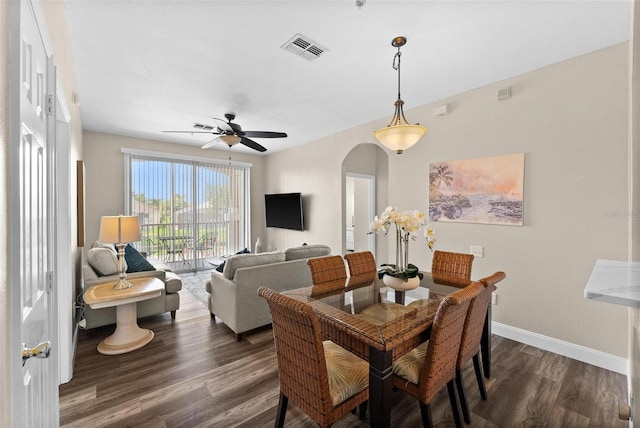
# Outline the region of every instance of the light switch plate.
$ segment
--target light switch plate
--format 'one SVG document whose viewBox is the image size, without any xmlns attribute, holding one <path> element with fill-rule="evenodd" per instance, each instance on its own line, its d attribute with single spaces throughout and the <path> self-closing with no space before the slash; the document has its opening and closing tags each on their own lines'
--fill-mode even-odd
<svg viewBox="0 0 640 428">
<path fill-rule="evenodd" d="M 474 255 L 475 258 L 483 258 L 483 247 L 481 246 L 471 245 L 470 248 L 470 254 Z"/>
</svg>

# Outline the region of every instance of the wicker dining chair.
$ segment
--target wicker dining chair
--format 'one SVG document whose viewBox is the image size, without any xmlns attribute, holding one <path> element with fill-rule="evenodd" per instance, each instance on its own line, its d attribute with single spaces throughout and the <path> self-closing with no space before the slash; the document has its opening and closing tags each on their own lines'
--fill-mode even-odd
<svg viewBox="0 0 640 428">
<path fill-rule="evenodd" d="M 277 357 L 280 388 L 279 401 L 275 427 L 283 427 L 289 398 L 312 419 L 322 427 L 329 427 L 337 420 L 359 406 L 361 420 L 365 416 L 369 390 L 368 386 L 369 364 L 363 360 L 331 341 L 324 341 L 318 316 L 308 304 L 276 292 L 266 287 L 260 287 L 257 294 L 266 299 L 271 311 L 274 339 Z"/>
<path fill-rule="evenodd" d="M 434 277 L 441 276 L 465 280 L 469 280 L 471 277 L 472 265 L 474 258 L 473 254 L 466 254 L 436 250 L 433 255 L 431 271 Z M 454 286 L 461 286 L 457 284 L 450 284 Z M 467 284 L 462 285 L 466 286 Z"/>
<path fill-rule="evenodd" d="M 377 268 L 374 256 L 370 251 L 364 251 L 360 252 L 349 253 L 343 256 L 346 259 L 349 270 L 349 275 L 352 277 L 374 273 L 377 271 Z"/>
<path fill-rule="evenodd" d="M 345 287 L 345 281 L 347 277 L 345 262 L 341 256 L 336 255 L 332 256 L 319 257 L 307 259 L 307 263 L 310 267 L 312 279 L 312 289 L 314 294 L 332 291 Z"/>
<path fill-rule="evenodd" d="M 445 297 L 440 304 L 434 319 L 429 340 L 410 351 L 393 362 L 393 385 L 418 399 L 420 403 L 423 427 L 433 427 L 430 404 L 435 395 L 446 385 L 448 390 L 449 398 L 456 428 L 462 427 L 454 381 L 456 373 L 456 363 L 464 324 L 470 303 L 485 287 L 479 282 L 474 282 L 466 287 Z"/>
<path fill-rule="evenodd" d="M 456 365 L 456 383 L 464 420 L 466 423 L 470 423 L 470 413 L 466 398 L 463 380 L 461 373 L 462 368 L 472 359 L 477 382 L 482 400 L 486 400 L 487 396 L 484 381 L 484 374 L 481 367 L 480 360 L 480 345 L 486 316 L 491 299 L 491 293 L 498 288 L 494 285 L 506 277 L 505 273 L 501 272 L 497 272 L 479 281 L 484 286 L 480 293 L 471 303 L 467 315 L 463 329 L 460 348 Z"/>
</svg>

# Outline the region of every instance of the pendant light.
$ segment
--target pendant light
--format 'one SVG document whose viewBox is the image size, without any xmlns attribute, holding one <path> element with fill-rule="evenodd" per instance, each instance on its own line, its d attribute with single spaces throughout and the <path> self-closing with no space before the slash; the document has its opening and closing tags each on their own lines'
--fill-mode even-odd
<svg viewBox="0 0 640 428">
<path fill-rule="evenodd" d="M 393 64 L 393 68 L 398 71 L 398 98 L 395 104 L 395 110 L 394 115 L 388 126 L 374 131 L 374 137 L 383 145 L 399 154 L 403 153 L 403 151 L 411 147 L 427 133 L 427 128 L 418 124 L 410 125 L 404 116 L 403 107 L 404 102 L 402 101 L 400 91 L 400 59 L 401 55 L 400 48 L 406 44 L 407 39 L 401 35 L 392 39 L 392 46 L 397 48 L 398 50 L 394 57 Z"/>
</svg>

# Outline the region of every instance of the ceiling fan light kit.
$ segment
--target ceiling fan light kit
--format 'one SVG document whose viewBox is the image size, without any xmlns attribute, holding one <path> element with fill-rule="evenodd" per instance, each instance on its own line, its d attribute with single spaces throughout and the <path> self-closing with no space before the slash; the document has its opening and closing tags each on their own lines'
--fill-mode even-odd
<svg viewBox="0 0 640 428">
<path fill-rule="evenodd" d="M 394 56 L 393 64 L 393 68 L 398 71 L 398 98 L 395 104 L 395 109 L 394 114 L 388 126 L 374 131 L 373 135 L 379 142 L 389 149 L 396 151 L 399 155 L 405 150 L 411 147 L 427 133 L 427 128 L 417 123 L 414 125 L 409 124 L 405 117 L 403 109 L 404 103 L 401 98 L 400 87 L 400 59 L 401 55 L 400 48 L 406 44 L 406 38 L 402 36 L 397 36 L 392 41 L 392 46 L 397 47 L 398 51 Z"/>
<path fill-rule="evenodd" d="M 217 137 L 221 140 L 228 146 L 230 147 L 241 142 L 241 138 L 235 135 L 223 135 L 219 137 Z"/>
<path fill-rule="evenodd" d="M 215 126 L 195 122 L 193 126 L 199 131 L 161 131 L 169 133 L 189 133 L 193 135 L 195 133 L 207 133 L 217 135 L 214 139 L 204 144 L 201 149 L 206 149 L 211 147 L 221 141 L 230 148 L 239 143 L 260 152 L 264 152 L 268 149 L 249 138 L 286 138 L 287 134 L 283 132 L 259 131 L 243 131 L 240 125 L 231 121 L 235 119 L 235 113 L 227 113 L 224 115 L 227 121 L 216 118 L 212 118 L 220 123 Z"/>
</svg>

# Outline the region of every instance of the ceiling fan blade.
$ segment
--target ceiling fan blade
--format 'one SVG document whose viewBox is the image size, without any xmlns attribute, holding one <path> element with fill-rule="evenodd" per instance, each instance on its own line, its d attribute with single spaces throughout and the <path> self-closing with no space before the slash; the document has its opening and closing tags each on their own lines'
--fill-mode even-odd
<svg viewBox="0 0 640 428">
<path fill-rule="evenodd" d="M 198 134 L 202 134 L 200 133 L 209 134 L 216 134 L 215 132 L 209 131 L 177 131 L 169 130 L 165 130 L 160 132 L 167 133 L 179 133 Z"/>
<path fill-rule="evenodd" d="M 265 152 L 267 149 L 261 145 L 254 141 L 244 137 L 241 137 L 240 143 L 244 145 L 260 152 Z"/>
<path fill-rule="evenodd" d="M 243 131 L 245 135 L 245 136 L 255 138 L 283 138 L 287 137 L 287 134 L 283 132 L 279 132 L 259 131 Z"/>
<path fill-rule="evenodd" d="M 219 142 L 220 137 L 215 137 L 215 138 L 204 144 L 201 148 L 204 149 L 210 148 Z"/>
<path fill-rule="evenodd" d="M 222 119 L 213 117 L 215 118 L 211 118 L 217 121 L 218 123 L 216 126 L 222 131 L 228 133 L 232 133 L 234 132 L 230 125 L 229 126 L 228 122 Z"/>
</svg>

